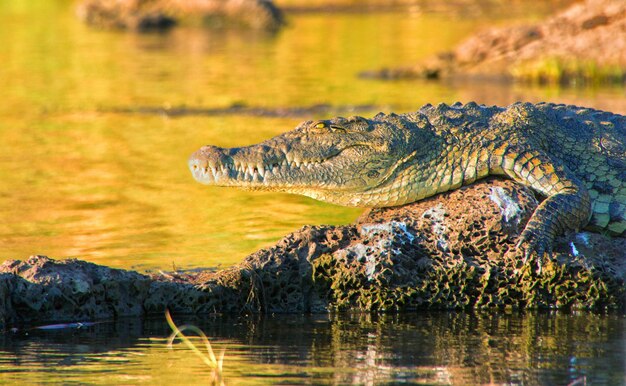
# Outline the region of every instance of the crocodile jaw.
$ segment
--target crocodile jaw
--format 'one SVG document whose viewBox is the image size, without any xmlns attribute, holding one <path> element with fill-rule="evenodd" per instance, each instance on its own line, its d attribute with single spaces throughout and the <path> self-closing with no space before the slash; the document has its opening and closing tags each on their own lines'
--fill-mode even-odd
<svg viewBox="0 0 626 386">
<path fill-rule="evenodd" d="M 245 148 L 221 148 L 213 146 L 205 146 L 193 154 L 188 161 L 189 168 L 194 178 L 202 184 L 220 186 L 231 186 L 251 190 L 261 190 L 282 191 L 307 195 L 318 198 L 323 196 L 322 192 L 329 189 L 345 191 L 358 191 L 367 189 L 378 184 L 381 174 L 378 172 L 363 176 L 363 166 L 353 159 L 369 159 L 361 156 L 373 151 L 366 146 L 349 146 L 343 149 L 334 149 L 314 158 L 304 158 L 302 154 L 278 151 L 259 145 Z M 355 169 L 352 174 L 349 169 Z"/>
<path fill-rule="evenodd" d="M 382 203 L 396 205 L 400 203 L 397 197 L 389 196 L 389 185 L 407 184 L 408 180 L 398 174 L 411 165 L 409 161 L 422 149 L 429 149 L 431 131 L 424 131 L 412 121 L 402 116 L 380 114 L 371 119 L 356 117 L 343 118 L 339 117 L 328 120 L 303 122 L 293 130 L 252 146 L 237 148 L 222 148 L 214 146 L 205 146 L 193 154 L 189 161 L 189 167 L 195 179 L 203 184 L 219 186 L 231 186 L 251 190 L 266 190 L 302 194 L 319 200 L 347 206 L 378 206 Z"/>
</svg>

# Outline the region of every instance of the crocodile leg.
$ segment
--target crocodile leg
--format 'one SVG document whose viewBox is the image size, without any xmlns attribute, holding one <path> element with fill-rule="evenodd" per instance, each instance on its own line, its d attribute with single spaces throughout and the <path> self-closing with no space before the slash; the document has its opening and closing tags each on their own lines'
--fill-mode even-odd
<svg viewBox="0 0 626 386">
<path fill-rule="evenodd" d="M 492 155 L 490 162 L 493 171 L 502 173 L 522 184 L 530 187 L 547 197 L 536 209 L 519 238 L 518 247 L 524 249 L 525 261 L 533 252 L 537 253 L 540 265 L 544 254 L 552 252 L 552 243 L 556 236 L 568 231 L 577 230 L 585 226 L 591 215 L 591 200 L 588 192 L 583 183 L 571 172 L 553 161 L 545 153 L 535 150 L 504 149 L 503 154 L 499 155 L 497 150 Z"/>
</svg>

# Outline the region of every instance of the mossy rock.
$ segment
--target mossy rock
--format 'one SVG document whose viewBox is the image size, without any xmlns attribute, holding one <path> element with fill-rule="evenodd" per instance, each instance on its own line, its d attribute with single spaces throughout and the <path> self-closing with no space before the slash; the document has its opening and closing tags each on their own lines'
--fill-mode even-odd
<svg viewBox="0 0 626 386">
<path fill-rule="evenodd" d="M 595 233 L 585 232 L 560 237 L 556 242 L 554 256 L 544 260 L 540 272 L 537 260 L 524 262 L 515 246 L 519 234 L 538 203 L 531 191 L 511 181 L 488 180 L 402 207 L 370 210 L 353 224 L 344 226 L 307 226 L 285 237 L 273 246 L 255 252 L 238 265 L 222 270 L 189 274 L 173 272 L 150 275 L 110 268 L 78 260 L 56 261 L 43 256 L 35 256 L 23 261 L 7 261 L 0 266 L 0 327 L 48 320 L 71 321 L 160 314 L 167 308 L 174 312 L 201 314 L 213 313 L 402 312 L 429 309 L 586 309 L 594 310 L 623 309 L 626 304 L 626 238 L 612 238 Z"/>
</svg>

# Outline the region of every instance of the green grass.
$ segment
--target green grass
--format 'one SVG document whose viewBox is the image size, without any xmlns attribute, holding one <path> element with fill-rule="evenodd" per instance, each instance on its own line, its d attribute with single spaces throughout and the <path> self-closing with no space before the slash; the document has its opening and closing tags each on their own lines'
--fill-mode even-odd
<svg viewBox="0 0 626 386">
<path fill-rule="evenodd" d="M 550 84 L 571 86 L 580 85 L 594 85 L 621 84 L 626 82 L 626 69 L 616 65 L 601 65 L 593 61 L 584 60 L 566 59 L 552 57 L 534 61 L 530 61 L 522 63 L 514 67 L 511 72 L 515 79 L 523 82 L 535 84 Z"/>
</svg>

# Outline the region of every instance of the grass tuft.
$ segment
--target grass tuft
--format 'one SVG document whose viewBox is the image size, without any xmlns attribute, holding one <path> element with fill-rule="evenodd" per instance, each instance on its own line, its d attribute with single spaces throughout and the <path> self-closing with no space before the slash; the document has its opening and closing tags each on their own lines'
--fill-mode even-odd
<svg viewBox="0 0 626 386">
<path fill-rule="evenodd" d="M 213 372 L 214 378 L 212 383 L 217 383 L 222 379 L 223 362 L 225 349 L 223 349 L 217 358 L 208 339 L 208 338 L 200 328 L 192 325 L 187 325 L 177 326 L 174 322 L 168 310 L 166 309 L 165 315 L 167 323 L 173 331 L 168 340 L 168 346 L 171 350 L 174 341 L 177 337 L 209 367 Z M 200 337 L 206 348 L 206 354 L 201 350 L 183 333 L 185 331 L 191 331 Z"/>
<path fill-rule="evenodd" d="M 547 84 L 572 86 L 581 85 L 590 85 L 623 84 L 626 80 L 626 69 L 616 65 L 601 65 L 593 61 L 566 59 L 552 57 L 534 61 L 530 61 L 519 64 L 512 69 L 511 73 L 515 79 L 532 84 L 538 84 L 543 85 Z"/>
</svg>

